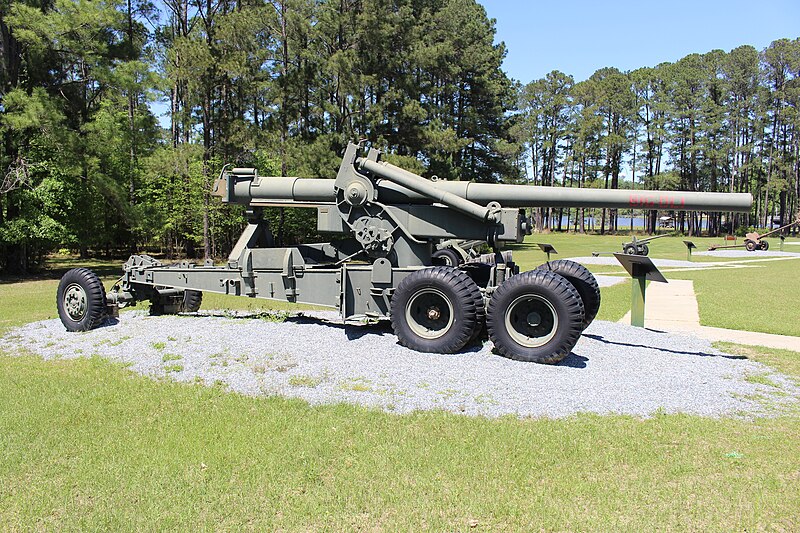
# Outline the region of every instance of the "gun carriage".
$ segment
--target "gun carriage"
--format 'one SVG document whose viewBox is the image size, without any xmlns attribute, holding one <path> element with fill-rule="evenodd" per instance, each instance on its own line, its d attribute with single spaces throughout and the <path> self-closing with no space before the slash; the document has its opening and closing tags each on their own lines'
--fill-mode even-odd
<svg viewBox="0 0 800 533">
<path fill-rule="evenodd" d="M 84 268 L 67 271 L 58 288 L 57 301 L 60 318 L 68 330 L 83 331 L 98 326 L 106 315 L 116 315 L 120 307 L 148 300 L 154 313 L 173 313 L 198 310 L 203 291 L 326 306 L 337 309 L 343 320 L 370 318 L 389 319 L 401 345 L 423 352 L 455 353 L 486 332 L 500 354 L 509 358 L 552 364 L 566 357 L 601 305 L 597 282 L 586 268 L 571 261 L 552 261 L 523 274 L 507 253 L 500 253 L 503 243 L 519 243 L 531 229 L 524 207 L 646 208 L 733 211 L 749 211 L 752 200 L 750 194 L 606 190 L 594 190 L 429 180 L 380 160 L 380 152 L 371 148 L 364 156 L 359 146 L 351 143 L 346 149 L 336 179 L 261 177 L 254 168 L 225 169 L 214 185 L 214 193 L 227 203 L 245 205 L 248 223 L 225 265 L 181 263 L 168 266 L 146 255 L 133 255 L 123 266 L 124 274 L 107 294 L 96 275 Z M 323 243 L 276 247 L 262 210 L 278 206 L 316 208 L 319 232 L 345 236 Z M 484 241 L 496 252 L 491 262 L 444 266 L 434 264 L 437 245 L 450 239 Z"/>
</svg>

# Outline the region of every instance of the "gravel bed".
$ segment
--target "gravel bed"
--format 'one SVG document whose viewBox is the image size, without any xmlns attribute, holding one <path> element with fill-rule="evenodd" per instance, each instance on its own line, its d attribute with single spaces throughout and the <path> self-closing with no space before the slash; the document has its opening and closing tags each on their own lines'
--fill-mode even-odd
<svg viewBox="0 0 800 533">
<path fill-rule="evenodd" d="M 178 381 L 226 384 L 229 390 L 248 395 L 279 395 L 302 398 L 313 404 L 348 402 L 403 413 L 419 410 L 440 409 L 469 415 L 539 417 L 564 417 L 578 412 L 613 413 L 647 416 L 657 411 L 715 416 L 727 415 L 744 416 L 778 413 L 781 403 L 800 401 L 800 390 L 789 379 L 763 365 L 719 352 L 702 339 L 635 328 L 618 323 L 596 322 L 588 328 L 570 356 L 558 365 L 550 366 L 512 361 L 493 354 L 490 341 L 455 355 L 417 353 L 399 345 L 388 324 L 344 325 L 335 320 L 335 313 L 315 313 L 315 317 L 293 316 L 281 322 L 263 316 L 233 317 L 222 313 L 180 316 L 148 317 L 143 311 L 125 312 L 118 322 L 84 333 L 67 333 L 58 320 L 46 320 L 15 329 L 0 340 L 0 348 L 12 349 L 23 347 L 47 359 L 97 355 L 128 364 L 131 370 L 149 376 L 167 376 Z M 749 375 L 767 376 L 778 388 L 750 381 L 746 380 Z"/>
</svg>

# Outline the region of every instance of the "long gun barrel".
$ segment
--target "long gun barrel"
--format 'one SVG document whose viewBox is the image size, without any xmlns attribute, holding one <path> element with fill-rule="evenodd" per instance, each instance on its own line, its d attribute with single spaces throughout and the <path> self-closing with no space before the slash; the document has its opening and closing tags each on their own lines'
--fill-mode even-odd
<svg viewBox="0 0 800 533">
<path fill-rule="evenodd" d="M 494 201 L 505 207 L 636 208 L 641 209 L 715 211 L 726 212 L 748 212 L 752 205 L 752 196 L 747 193 L 721 193 L 645 190 L 628 190 L 590 189 L 504 184 L 493 184 L 452 181 L 436 181 L 428 180 L 388 163 L 359 158 L 354 162 L 359 169 L 377 177 L 376 200 L 386 204 L 422 204 L 459 202 L 464 200 L 484 207 Z M 259 177 L 253 169 L 234 169 L 228 173 L 227 194 L 222 195 L 226 202 L 257 206 L 334 204 L 336 200 L 335 179 L 280 177 Z"/>
</svg>

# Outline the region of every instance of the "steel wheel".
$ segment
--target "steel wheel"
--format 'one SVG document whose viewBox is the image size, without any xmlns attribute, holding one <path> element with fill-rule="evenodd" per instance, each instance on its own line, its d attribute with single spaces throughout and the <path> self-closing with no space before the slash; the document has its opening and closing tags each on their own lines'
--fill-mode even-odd
<svg viewBox="0 0 800 533">
<path fill-rule="evenodd" d="M 76 283 L 71 283 L 64 291 L 62 299 L 62 304 L 66 313 L 70 320 L 77 322 L 81 321 L 86 315 L 88 304 L 88 297 L 83 287 Z"/>
<path fill-rule="evenodd" d="M 405 314 L 405 319 L 413 333 L 425 339 L 437 339 L 443 336 L 452 328 L 454 317 L 453 304 L 443 292 L 433 287 L 427 287 L 419 290 L 412 296 L 406 305 Z"/>
<path fill-rule="evenodd" d="M 505 314 L 505 327 L 512 339 L 523 347 L 532 348 L 543 346 L 555 336 L 559 326 L 558 316 L 553 304 L 541 296 L 532 294 L 526 294 L 518 297 L 507 308 Z"/>
<path fill-rule="evenodd" d="M 765 251 L 766 251 L 769 249 L 769 245 L 768 241 L 764 240 L 763 240 L 758 243 L 759 245 L 760 250 Z"/>
<path fill-rule="evenodd" d="M 756 250 L 758 247 L 758 243 L 754 242 L 756 241 L 750 240 L 749 239 L 745 241 L 745 246 L 746 250 L 751 252 Z"/>
</svg>

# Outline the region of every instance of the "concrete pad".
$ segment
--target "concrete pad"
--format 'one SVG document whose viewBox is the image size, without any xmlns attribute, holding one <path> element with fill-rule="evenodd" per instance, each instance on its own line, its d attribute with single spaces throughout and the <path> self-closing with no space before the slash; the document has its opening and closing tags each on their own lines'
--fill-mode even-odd
<svg viewBox="0 0 800 533">
<path fill-rule="evenodd" d="M 698 304 L 691 280 L 670 280 L 669 283 L 650 283 L 646 291 L 645 312 L 645 328 L 670 332 L 682 332 L 713 341 L 722 341 L 755 346 L 762 346 L 800 352 L 800 337 L 726 329 L 700 325 Z M 630 311 L 619 322 L 630 324 Z"/>
<path fill-rule="evenodd" d="M 599 287 L 608 287 L 622 283 L 629 279 L 627 276 L 615 276 L 603 275 L 595 274 L 594 276 L 598 283 Z"/>
<path fill-rule="evenodd" d="M 689 280 L 670 280 L 669 283 L 657 283 L 653 282 L 649 284 L 646 291 L 645 310 L 645 326 L 651 329 L 657 329 L 667 331 L 694 331 L 700 327 L 698 306 L 693 288 L 693 282 Z M 629 311 L 621 321 L 630 324 L 631 313 Z"/>
<path fill-rule="evenodd" d="M 705 326 L 701 326 L 694 334 L 699 337 L 714 341 L 722 341 L 746 345 L 757 346 L 763 346 L 773 348 L 800 352 L 800 337 L 735 330 Z"/>
</svg>

